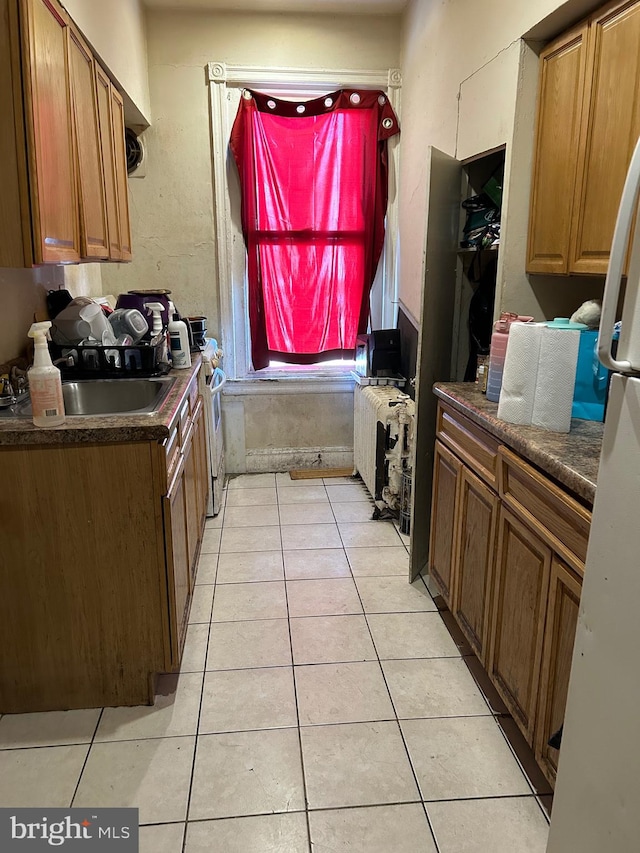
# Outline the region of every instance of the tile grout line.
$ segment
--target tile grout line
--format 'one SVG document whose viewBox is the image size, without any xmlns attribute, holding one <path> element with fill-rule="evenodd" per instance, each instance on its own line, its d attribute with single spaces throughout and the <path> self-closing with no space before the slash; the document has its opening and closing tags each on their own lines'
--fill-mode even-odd
<svg viewBox="0 0 640 853">
<path fill-rule="evenodd" d="M 420 801 L 427 825 L 435 846 L 436 853 L 440 853 L 440 848 L 429 814 L 422 798 L 422 793 L 415 768 L 411 759 L 398 714 L 382 663 L 368 618 L 369 614 L 365 611 L 363 602 L 361 598 L 362 609 L 364 614 L 365 623 L 369 632 L 380 670 L 395 717 L 395 721 L 398 728 L 411 773 Z M 353 582 L 355 583 L 355 577 L 352 569 Z M 360 596 L 360 590 L 358 590 L 358 596 Z"/>
<path fill-rule="evenodd" d="M 73 803 L 78 792 L 79 787 L 95 741 L 96 734 L 103 716 L 105 708 L 103 706 L 100 711 L 89 746 L 86 756 L 79 774 L 73 794 L 70 800 L 70 808 L 73 808 Z"/>
<path fill-rule="evenodd" d="M 307 846 L 309 853 L 312 853 L 311 831 L 309 815 L 309 802 L 307 790 L 307 785 L 304 754 L 302 744 L 302 733 L 300 723 L 300 714 L 298 700 L 298 693 L 294 667 L 294 654 L 292 638 L 287 585 L 286 580 L 286 572 L 284 569 L 284 550 L 282 547 L 283 572 L 285 576 L 284 588 L 287 611 L 287 629 L 289 637 L 289 643 L 291 655 L 291 674 L 293 685 L 297 725 L 298 746 L 300 758 L 303 794 L 305 809 L 304 813 L 307 831 Z M 276 477 L 276 499 L 278 507 L 278 514 L 280 519 L 280 509 L 278 485 Z M 282 546 L 282 526 L 280 523 L 280 537 Z"/>
<path fill-rule="evenodd" d="M 199 742 L 199 730 L 207 671 L 207 665 L 213 610 L 216 594 L 216 584 L 220 558 L 220 550 L 224 525 L 224 514 L 226 510 L 227 492 L 226 487 L 224 491 L 224 501 L 221 510 L 223 514 L 219 544 L 214 575 L 213 590 L 205 651 L 205 658 L 203 668 L 199 707 L 195 730 L 194 747 L 189 784 L 186 801 L 186 807 L 181 848 L 182 853 L 186 852 L 189 816 Z M 196 581 L 198 570 L 196 568 Z M 191 623 L 195 624 L 207 624 L 205 623 Z M 199 554 L 198 563 L 200 558 Z"/>
<path fill-rule="evenodd" d="M 351 568 L 351 564 L 349 563 L 352 578 L 357 591 L 367 627 L 376 655 L 378 664 L 393 711 L 395 715 L 395 720 L 404 748 L 416 789 L 420 799 L 424 815 L 435 847 L 436 853 L 441 853 L 437 840 L 435 832 L 425 805 L 422 799 L 422 794 L 415 769 L 413 765 L 402 729 L 399 720 L 394 700 L 389 687 L 369 623 L 368 618 L 361 595 Z"/>
</svg>

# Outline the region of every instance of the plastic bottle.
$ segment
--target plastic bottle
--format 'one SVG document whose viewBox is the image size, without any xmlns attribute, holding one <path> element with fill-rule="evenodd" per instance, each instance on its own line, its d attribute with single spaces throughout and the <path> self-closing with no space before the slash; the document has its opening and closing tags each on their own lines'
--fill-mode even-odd
<svg viewBox="0 0 640 853">
<path fill-rule="evenodd" d="M 53 365 L 48 348 L 47 339 L 47 333 L 51 326 L 51 321 L 33 323 L 27 335 L 34 339 L 35 345 L 34 363 L 28 372 L 30 396 L 32 405 L 33 419 L 34 424 L 39 427 L 46 427 L 59 426 L 65 422 L 65 413 L 60 370 Z"/>
<path fill-rule="evenodd" d="M 171 352 L 173 367 L 177 369 L 189 368 L 191 365 L 191 359 L 188 330 L 185 323 L 179 319 L 179 316 L 175 310 L 174 304 L 170 300 L 169 305 L 169 311 L 170 321 L 168 325 Z"/>
<path fill-rule="evenodd" d="M 488 375 L 487 379 L 486 394 L 487 399 L 494 402 L 499 402 L 510 326 L 514 322 L 530 322 L 534 318 L 530 316 L 523 316 L 512 313 L 504 312 L 494 326 L 491 342 Z"/>
</svg>

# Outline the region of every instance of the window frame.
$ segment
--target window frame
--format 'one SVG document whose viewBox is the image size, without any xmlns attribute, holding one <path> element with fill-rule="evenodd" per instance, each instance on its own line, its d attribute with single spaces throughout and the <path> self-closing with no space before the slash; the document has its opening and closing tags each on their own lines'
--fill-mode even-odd
<svg viewBox="0 0 640 853">
<path fill-rule="evenodd" d="M 210 128 L 212 143 L 212 167 L 220 306 L 220 332 L 225 354 L 225 371 L 230 379 L 245 382 L 279 379 L 296 382 L 314 380 L 325 382 L 334 378 L 341 387 L 353 368 L 353 364 L 296 366 L 269 367 L 255 372 L 251 365 L 249 326 L 247 307 L 246 254 L 239 216 L 239 181 L 229 148 L 229 138 L 235 114 L 229 107 L 232 97 L 236 103 L 243 88 L 252 88 L 284 97 L 309 99 L 337 89 L 351 87 L 383 90 L 400 121 L 401 72 L 395 68 L 377 71 L 328 69 L 274 68 L 230 65 L 220 62 L 210 62 L 207 67 L 210 107 Z M 372 314 L 375 327 L 396 327 L 398 307 L 397 254 L 398 216 L 397 192 L 399 168 L 398 136 L 388 140 L 389 162 L 389 198 L 387 210 L 385 243 L 372 291 Z M 242 288 L 236 285 L 242 279 Z"/>
</svg>

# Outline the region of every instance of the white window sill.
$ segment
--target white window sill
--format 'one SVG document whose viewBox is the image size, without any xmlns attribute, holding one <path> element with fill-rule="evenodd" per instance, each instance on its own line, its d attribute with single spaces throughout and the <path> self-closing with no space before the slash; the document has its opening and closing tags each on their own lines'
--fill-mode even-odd
<svg viewBox="0 0 640 853">
<path fill-rule="evenodd" d="M 348 370 L 343 368 L 330 370 L 310 370 L 303 372 L 273 369 L 266 369 L 259 374 L 254 374 L 238 379 L 228 380 L 223 391 L 225 396 L 239 396 L 269 394 L 273 395 L 290 394 L 347 393 L 352 391 L 355 383 L 350 371 L 352 367 Z"/>
</svg>

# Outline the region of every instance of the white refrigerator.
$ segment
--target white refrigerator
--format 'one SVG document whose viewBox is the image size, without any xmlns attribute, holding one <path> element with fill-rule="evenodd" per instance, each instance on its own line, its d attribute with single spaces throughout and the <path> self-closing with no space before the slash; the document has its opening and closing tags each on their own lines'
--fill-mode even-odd
<svg viewBox="0 0 640 853">
<path fill-rule="evenodd" d="M 578 622 L 547 853 L 632 853 L 640 850 L 640 222 L 635 231 L 622 317 L 622 328 L 616 356 L 611 356 L 611 335 L 617 309 L 621 278 L 640 193 L 640 139 L 632 158 L 619 209 L 605 289 L 598 352 L 601 361 L 613 371 Z"/>
</svg>

